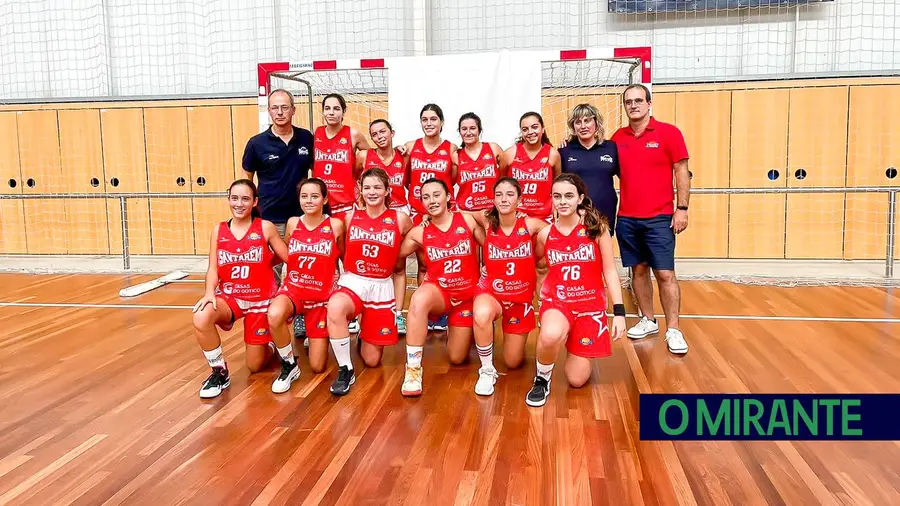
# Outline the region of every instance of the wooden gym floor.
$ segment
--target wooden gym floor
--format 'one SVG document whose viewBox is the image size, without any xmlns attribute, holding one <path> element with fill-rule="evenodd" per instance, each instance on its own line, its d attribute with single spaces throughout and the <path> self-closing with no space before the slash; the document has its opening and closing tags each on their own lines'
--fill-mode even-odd
<svg viewBox="0 0 900 506">
<path fill-rule="evenodd" d="M 0 275 L 1 301 L 27 304 L 0 306 L 0 505 L 339 504 L 485 504 L 801 505 L 900 504 L 900 446 L 895 442 L 640 442 L 638 394 L 653 392 L 900 392 L 900 290 L 838 287 L 772 288 L 713 282 L 683 282 L 682 326 L 691 348 L 686 358 L 670 356 L 661 337 L 615 343 L 613 357 L 598 362 L 588 387 L 569 390 L 558 366 L 549 403 L 541 409 L 528 408 L 523 401 L 534 371 L 532 338 L 525 367 L 501 376 L 494 397 L 478 398 L 473 391 L 478 360 L 473 350 L 468 366 L 449 367 L 440 333 L 426 347 L 424 396 L 407 400 L 399 394 L 404 356 L 402 344 L 387 352 L 384 367 L 366 370 L 356 360 L 358 380 L 348 397 L 334 398 L 327 390 L 335 374 L 333 358 L 328 373 L 314 376 L 307 367 L 288 395 L 269 392 L 276 366 L 250 377 L 244 366 L 240 325 L 225 336 L 224 346 L 232 374 L 232 386 L 218 399 L 202 401 L 197 392 L 209 369 L 193 338 L 189 309 L 203 290 L 199 284 L 174 284 L 131 300 L 119 300 L 118 290 L 150 277 Z M 89 307 L 78 304 L 129 304 L 129 308 Z"/>
</svg>

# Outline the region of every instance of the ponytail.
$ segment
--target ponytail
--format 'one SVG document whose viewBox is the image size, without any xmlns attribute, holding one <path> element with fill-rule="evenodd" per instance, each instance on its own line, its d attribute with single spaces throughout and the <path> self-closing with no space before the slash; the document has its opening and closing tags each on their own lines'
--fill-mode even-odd
<svg viewBox="0 0 900 506">
<path fill-rule="evenodd" d="M 577 206 L 577 210 L 585 212 L 584 213 L 582 222 L 587 232 L 588 237 L 593 241 L 602 234 L 608 232 L 609 223 L 607 218 L 603 215 L 593 206 L 592 199 L 585 195 L 581 203 Z"/>
<path fill-rule="evenodd" d="M 259 210 L 258 206 L 254 206 L 251 210 L 251 217 L 252 219 L 261 218 L 261 213 Z"/>
</svg>

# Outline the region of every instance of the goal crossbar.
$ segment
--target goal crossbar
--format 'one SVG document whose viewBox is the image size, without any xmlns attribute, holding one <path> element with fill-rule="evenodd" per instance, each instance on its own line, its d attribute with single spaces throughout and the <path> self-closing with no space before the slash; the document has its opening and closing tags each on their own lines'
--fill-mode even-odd
<svg viewBox="0 0 900 506">
<path fill-rule="evenodd" d="M 294 62 L 266 62 L 258 64 L 258 90 L 259 126 L 260 132 L 268 128 L 270 121 L 267 110 L 268 104 L 268 96 L 272 89 L 271 81 L 273 77 L 294 81 L 305 85 L 308 92 L 307 97 L 311 104 L 313 93 L 311 82 L 302 78 L 305 73 L 325 71 L 370 70 L 390 70 L 392 60 L 411 57 L 396 57 L 394 58 L 358 58 L 302 61 Z M 635 69 L 640 68 L 636 82 L 648 87 L 652 87 L 652 76 L 651 47 L 603 47 L 593 48 L 531 51 L 541 63 L 554 62 L 567 62 L 583 60 L 603 60 L 630 64 L 629 75 Z M 313 108 L 309 106 L 310 124 L 313 123 Z"/>
</svg>

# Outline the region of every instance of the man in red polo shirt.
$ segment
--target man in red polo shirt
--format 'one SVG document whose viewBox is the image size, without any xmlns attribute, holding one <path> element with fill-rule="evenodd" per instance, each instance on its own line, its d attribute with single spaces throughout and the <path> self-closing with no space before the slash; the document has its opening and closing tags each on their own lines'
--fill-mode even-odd
<svg viewBox="0 0 900 506">
<path fill-rule="evenodd" d="M 629 126 L 620 128 L 611 138 L 618 148 L 620 164 L 620 203 L 616 228 L 623 266 L 633 268 L 633 289 L 643 316 L 637 324 L 627 331 L 628 338 L 639 340 L 660 330 L 654 315 L 650 268 L 654 273 L 660 287 L 660 298 L 666 320 L 666 340 L 669 351 L 678 354 L 687 354 L 688 346 L 679 328 L 680 292 L 674 269 L 675 235 L 687 228 L 690 185 L 688 166 L 688 153 L 682 133 L 673 125 L 658 121 L 650 116 L 651 93 L 644 85 L 629 85 L 623 95 L 623 104 L 629 119 Z M 673 175 L 677 192 L 677 207 L 673 193 Z"/>
</svg>

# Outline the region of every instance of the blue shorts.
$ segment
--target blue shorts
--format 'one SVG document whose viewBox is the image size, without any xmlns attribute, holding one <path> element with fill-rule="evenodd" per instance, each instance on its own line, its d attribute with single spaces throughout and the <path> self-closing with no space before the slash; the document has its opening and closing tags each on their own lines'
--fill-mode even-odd
<svg viewBox="0 0 900 506">
<path fill-rule="evenodd" d="M 671 226 L 672 214 L 647 218 L 635 218 L 619 216 L 617 221 L 616 232 L 623 266 L 630 267 L 645 263 L 655 270 L 674 270 L 675 234 Z"/>
</svg>

